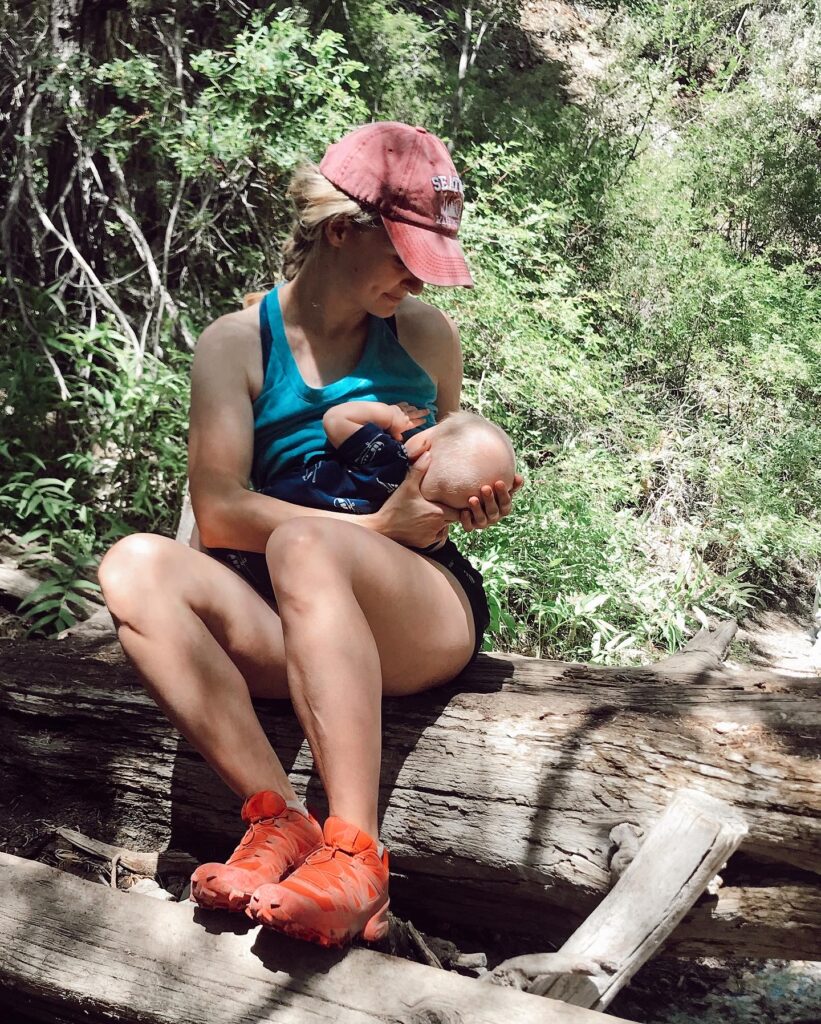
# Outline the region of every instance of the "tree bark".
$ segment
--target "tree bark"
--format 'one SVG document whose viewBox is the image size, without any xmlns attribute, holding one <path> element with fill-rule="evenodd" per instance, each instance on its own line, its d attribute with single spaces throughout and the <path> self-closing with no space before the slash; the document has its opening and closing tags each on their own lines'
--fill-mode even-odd
<svg viewBox="0 0 821 1024">
<path fill-rule="evenodd" d="M 666 947 L 687 955 L 811 956 L 821 940 L 821 902 L 816 877 L 821 864 L 817 697 L 821 682 L 762 672 L 727 673 L 601 668 L 492 654 L 482 657 L 453 684 L 420 696 L 384 702 L 384 763 L 380 803 L 381 835 L 392 854 L 394 907 L 434 926 L 449 921 L 518 937 L 527 951 L 564 941 L 609 890 L 610 829 L 627 821 L 648 830 L 677 788 L 699 789 L 737 807 L 750 829 L 739 854 L 732 858 L 718 894 L 693 908 Z M 0 803 L 8 825 L 7 847 L 36 820 L 77 828 L 102 840 L 148 849 L 172 845 L 209 859 L 230 851 L 240 831 L 237 800 L 178 736 L 142 690 L 117 649 L 84 645 L 7 641 L 0 643 Z M 287 702 L 260 702 L 260 717 L 287 769 L 314 806 L 323 803 L 309 753 Z"/>
</svg>

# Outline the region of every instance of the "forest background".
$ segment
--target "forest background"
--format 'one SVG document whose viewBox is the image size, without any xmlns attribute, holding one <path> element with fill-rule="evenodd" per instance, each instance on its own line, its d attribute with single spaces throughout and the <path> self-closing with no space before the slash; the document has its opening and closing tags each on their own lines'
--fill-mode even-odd
<svg viewBox="0 0 821 1024">
<path fill-rule="evenodd" d="M 448 140 L 468 193 L 462 236 L 477 285 L 473 291 L 428 288 L 429 299 L 452 314 L 461 328 L 466 360 L 464 404 L 499 422 L 512 435 L 527 482 L 503 526 L 455 538 L 485 574 L 493 616 L 489 647 L 570 660 L 641 664 L 675 648 L 710 615 L 735 615 L 779 597 L 809 592 L 821 565 L 821 9 L 815 1 L 645 0 L 589 4 L 504 0 L 457 3 L 330 0 L 261 6 L 236 0 L 153 1 L 0 2 L 0 187 L 3 193 L 0 371 L 0 530 L 17 538 L 49 578 L 25 602 L 32 629 L 51 635 L 79 616 L 100 556 L 117 538 L 139 529 L 173 534 L 184 490 L 189 367 L 193 341 L 206 324 L 279 278 L 279 245 L 290 221 L 285 189 L 290 171 L 354 125 L 380 118 L 423 124 Z"/>
</svg>

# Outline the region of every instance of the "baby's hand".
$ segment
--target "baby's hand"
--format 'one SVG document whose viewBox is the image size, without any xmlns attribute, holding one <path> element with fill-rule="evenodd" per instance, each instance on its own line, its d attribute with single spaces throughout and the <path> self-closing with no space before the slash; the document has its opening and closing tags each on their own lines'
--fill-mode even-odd
<svg viewBox="0 0 821 1024">
<path fill-rule="evenodd" d="M 420 409 L 406 402 L 401 402 L 389 407 L 391 414 L 391 420 L 386 430 L 394 439 L 401 442 L 404 433 L 421 425 L 428 417 L 428 409 Z"/>
</svg>

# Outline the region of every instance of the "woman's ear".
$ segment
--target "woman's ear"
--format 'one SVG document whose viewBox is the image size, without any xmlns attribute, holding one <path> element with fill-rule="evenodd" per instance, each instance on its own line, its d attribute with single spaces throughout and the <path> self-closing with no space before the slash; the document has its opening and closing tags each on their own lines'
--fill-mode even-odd
<svg viewBox="0 0 821 1024">
<path fill-rule="evenodd" d="M 353 226 L 349 218 L 345 216 L 336 216 L 328 219 L 324 225 L 324 236 L 326 241 L 335 248 L 341 247 L 352 230 Z"/>
</svg>

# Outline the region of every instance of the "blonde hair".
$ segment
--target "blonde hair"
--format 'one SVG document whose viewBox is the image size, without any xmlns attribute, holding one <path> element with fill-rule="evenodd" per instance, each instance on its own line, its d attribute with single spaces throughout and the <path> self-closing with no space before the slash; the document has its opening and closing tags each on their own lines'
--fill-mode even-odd
<svg viewBox="0 0 821 1024">
<path fill-rule="evenodd" d="M 339 190 L 325 178 L 314 164 L 307 163 L 297 168 L 289 183 L 288 194 L 294 206 L 294 217 L 290 235 L 283 247 L 283 277 L 292 281 L 321 237 L 324 223 L 333 217 L 345 217 L 362 228 L 378 226 L 382 221 L 377 213 L 363 209 L 361 205 Z"/>
</svg>

